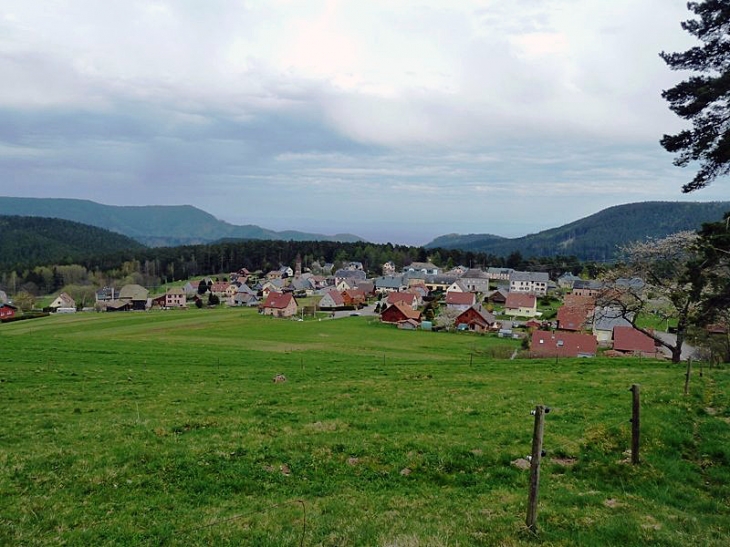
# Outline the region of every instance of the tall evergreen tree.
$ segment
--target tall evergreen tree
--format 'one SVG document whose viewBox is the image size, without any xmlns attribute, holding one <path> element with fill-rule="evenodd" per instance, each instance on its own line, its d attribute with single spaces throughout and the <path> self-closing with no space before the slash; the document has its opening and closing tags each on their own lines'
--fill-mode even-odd
<svg viewBox="0 0 730 547">
<path fill-rule="evenodd" d="M 687 8 L 700 18 L 682 22 L 682 28 L 700 40 L 704 44 L 679 53 L 660 53 L 661 58 L 674 70 L 689 70 L 697 73 L 661 94 L 667 100 L 673 112 L 692 123 L 692 128 L 681 131 L 674 135 L 664 135 L 660 142 L 667 151 L 677 154 L 673 164 L 684 167 L 693 162 L 699 162 L 699 169 L 693 180 L 682 187 L 683 192 L 688 193 L 707 186 L 718 177 L 730 174 L 730 39 L 730 2 L 726 0 L 705 0 L 701 2 L 688 2 Z"/>
</svg>

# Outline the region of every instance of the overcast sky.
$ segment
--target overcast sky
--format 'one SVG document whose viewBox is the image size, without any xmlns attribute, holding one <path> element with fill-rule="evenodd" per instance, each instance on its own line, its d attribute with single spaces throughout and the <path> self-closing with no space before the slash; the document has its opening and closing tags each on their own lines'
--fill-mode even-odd
<svg viewBox="0 0 730 547">
<path fill-rule="evenodd" d="M 657 144 L 662 135 L 684 127 L 659 94 L 688 75 L 670 71 L 657 53 L 684 50 L 696 43 L 679 25 L 691 16 L 684 0 L 363 0 L 339 1 L 279 0 L 243 1 L 229 0 L 4 0 L 0 5 L 0 196 L 84 198 L 110 205 L 194 205 L 227 222 L 326 233 L 350 232 L 377 242 L 423 244 L 445 233 L 489 233 L 512 237 L 559 226 L 617 204 L 651 200 L 729 200 L 728 179 L 687 197 L 679 189 L 695 172 L 672 166 L 672 156 Z"/>
</svg>

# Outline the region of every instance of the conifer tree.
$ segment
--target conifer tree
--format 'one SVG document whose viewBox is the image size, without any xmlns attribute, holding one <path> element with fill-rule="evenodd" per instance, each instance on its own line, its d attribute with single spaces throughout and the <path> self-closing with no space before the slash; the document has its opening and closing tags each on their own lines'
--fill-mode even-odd
<svg viewBox="0 0 730 547">
<path fill-rule="evenodd" d="M 684 52 L 672 53 L 663 52 L 659 54 L 672 70 L 688 70 L 696 73 L 670 89 L 663 91 L 662 95 L 669 103 L 669 108 L 679 116 L 692 123 L 692 128 L 681 131 L 674 135 L 664 135 L 660 142 L 667 151 L 677 154 L 674 161 L 675 166 L 685 167 L 694 161 L 700 165 L 694 179 L 683 186 L 682 191 L 687 193 L 706 187 L 718 177 L 730 174 L 730 39 L 730 2 L 726 0 L 705 0 L 700 2 L 688 2 L 687 8 L 700 18 L 682 22 L 682 28 L 701 41 L 702 45 L 693 47 Z"/>
</svg>

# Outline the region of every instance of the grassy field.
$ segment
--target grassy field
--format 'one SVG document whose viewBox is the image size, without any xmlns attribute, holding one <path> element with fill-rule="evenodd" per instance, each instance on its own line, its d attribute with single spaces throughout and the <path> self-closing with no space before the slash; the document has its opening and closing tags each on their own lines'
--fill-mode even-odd
<svg viewBox="0 0 730 547">
<path fill-rule="evenodd" d="M 222 309 L 116 314 L 75 314 L 0 325 L 0 545 L 332 545 L 418 546 L 519 545 L 727 545 L 730 541 L 730 369 L 694 370 L 689 397 L 683 395 L 684 368 L 648 360 L 509 360 L 519 342 L 464 334 L 404 332 L 364 317 L 302 322 L 264 318 L 250 310 Z M 548 404 L 537 535 L 525 529 L 528 474 L 510 463 L 530 453 L 534 406 Z M 642 464 L 629 465 L 631 384 L 642 384 Z M 273 383 L 276 374 L 285 374 L 287 382 Z"/>
</svg>

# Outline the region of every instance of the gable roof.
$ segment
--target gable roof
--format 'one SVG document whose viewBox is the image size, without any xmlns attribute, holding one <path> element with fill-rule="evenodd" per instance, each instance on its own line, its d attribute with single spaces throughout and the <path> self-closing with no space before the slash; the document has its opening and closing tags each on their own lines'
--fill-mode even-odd
<svg viewBox="0 0 730 547">
<path fill-rule="evenodd" d="M 531 349 L 532 353 L 539 356 L 550 357 L 554 356 L 565 357 L 594 356 L 597 349 L 597 341 L 595 336 L 581 333 L 559 331 L 553 332 L 537 330 L 533 332 L 531 342 Z"/>
<path fill-rule="evenodd" d="M 495 316 L 480 305 L 471 306 L 459 315 L 455 320 L 455 324 L 475 322 L 473 318 L 472 321 L 467 320 L 471 317 L 475 318 L 480 318 L 483 325 L 487 326 L 495 324 L 496 320 Z"/>
<path fill-rule="evenodd" d="M 583 329 L 587 320 L 586 313 L 582 308 L 574 307 L 562 306 L 557 313 L 558 328 L 562 330 L 570 330 L 577 331 Z"/>
<path fill-rule="evenodd" d="M 472 306 L 475 302 L 475 295 L 470 292 L 458 292 L 452 291 L 446 293 L 446 305 L 461 305 Z"/>
<path fill-rule="evenodd" d="M 410 292 L 393 292 L 388 294 L 387 300 L 388 304 L 403 303 L 407 304 L 408 306 L 412 306 L 415 300 L 417 303 L 418 299 L 418 295 Z"/>
<path fill-rule="evenodd" d="M 460 277 L 463 279 L 480 279 L 489 280 L 489 275 L 481 269 L 469 269 Z"/>
<path fill-rule="evenodd" d="M 344 300 L 342 294 L 338 291 L 333 289 L 333 290 L 326 291 L 325 296 L 329 296 L 329 297 L 336 306 L 344 306 Z"/>
<path fill-rule="evenodd" d="M 532 308 L 536 307 L 536 298 L 535 294 L 511 292 L 507 294 L 505 305 L 506 308 L 514 309 L 519 308 Z"/>
<path fill-rule="evenodd" d="M 417 310 L 413 310 L 409 305 L 403 302 L 397 302 L 386 308 L 386 311 L 392 308 L 396 308 L 402 312 L 406 319 L 413 319 L 417 321 L 420 320 L 421 313 Z"/>
<path fill-rule="evenodd" d="M 294 298 L 291 293 L 281 293 L 274 291 L 270 291 L 264 303 L 263 307 L 267 308 L 280 309 L 284 309 L 288 307 Z"/>
<path fill-rule="evenodd" d="M 386 289 L 398 289 L 404 285 L 404 281 L 402 276 L 383 276 L 376 279 L 374 283 L 377 288 Z"/>
<path fill-rule="evenodd" d="M 149 291 L 143 287 L 137 284 L 129 284 L 122 287 L 119 293 L 117 298 L 120 300 L 146 300 L 148 296 Z"/>
<path fill-rule="evenodd" d="M 624 326 L 615 326 L 613 330 L 613 349 L 620 351 L 637 351 L 645 353 L 654 353 L 656 350 L 654 340 L 642 332 L 632 327 Z"/>
<path fill-rule="evenodd" d="M 510 282 L 517 281 L 533 282 L 542 283 L 547 283 L 549 280 L 549 274 L 546 272 L 533 272 L 513 271 L 510 275 Z"/>
<path fill-rule="evenodd" d="M 596 309 L 594 317 L 594 323 L 593 327 L 594 331 L 598 330 L 605 331 L 613 331 L 614 327 L 619 326 L 632 326 L 630 321 L 622 316 L 621 311 L 615 308 L 607 307 Z"/>
</svg>

